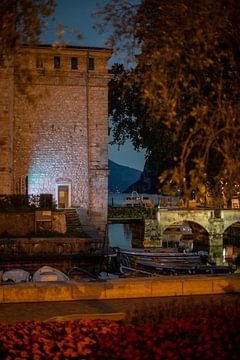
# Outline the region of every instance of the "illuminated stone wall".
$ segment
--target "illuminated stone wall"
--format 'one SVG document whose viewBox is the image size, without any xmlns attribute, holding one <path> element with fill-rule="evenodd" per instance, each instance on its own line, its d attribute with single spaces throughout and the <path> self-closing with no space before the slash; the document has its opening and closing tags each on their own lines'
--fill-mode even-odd
<svg viewBox="0 0 240 360">
<path fill-rule="evenodd" d="M 12 69 L 3 67 L 0 66 L 0 125 L 0 194 L 11 194 L 12 190 L 12 145 L 13 143 L 12 138 L 13 116 L 13 92 Z"/>
<path fill-rule="evenodd" d="M 108 105 L 107 86 L 109 79 L 107 62 L 111 54 L 109 50 L 104 49 L 69 47 L 62 49 L 55 49 L 51 47 L 42 46 L 37 48 L 24 48 L 22 53 L 21 62 L 29 71 L 31 77 L 29 83 L 24 78 L 20 80 L 24 86 L 25 94 L 19 90 L 15 82 L 14 93 L 13 130 L 12 193 L 23 192 L 26 185 L 30 194 L 51 193 L 58 204 L 58 186 L 67 184 L 69 197 L 68 207 L 79 207 L 85 209 L 89 214 L 98 231 L 104 232 L 107 217 L 108 141 Z M 61 63 L 59 69 L 54 68 L 54 56 L 59 56 Z M 87 67 L 89 57 L 94 61 L 94 69 L 90 71 Z M 77 58 L 77 69 L 72 69 L 72 58 Z"/>
</svg>

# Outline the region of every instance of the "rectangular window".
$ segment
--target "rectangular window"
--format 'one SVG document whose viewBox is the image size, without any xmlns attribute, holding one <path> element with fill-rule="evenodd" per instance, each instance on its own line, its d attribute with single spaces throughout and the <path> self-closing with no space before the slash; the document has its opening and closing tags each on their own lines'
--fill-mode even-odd
<svg viewBox="0 0 240 360">
<path fill-rule="evenodd" d="M 28 193 L 28 176 L 22 176 L 18 178 L 16 184 L 16 193 L 19 194 L 23 194 L 27 195 Z"/>
<path fill-rule="evenodd" d="M 43 68 L 43 62 L 42 58 L 38 55 L 37 54 L 36 61 L 36 67 L 39 68 Z"/>
<path fill-rule="evenodd" d="M 71 69 L 74 70 L 78 69 L 78 58 L 76 57 L 72 57 L 71 60 Z"/>
<path fill-rule="evenodd" d="M 88 68 L 87 66 L 88 70 L 94 70 L 94 58 L 88 58 Z"/>
<path fill-rule="evenodd" d="M 60 69 L 61 62 L 60 61 L 60 57 L 58 56 L 54 56 L 54 68 L 56 69 Z"/>
<path fill-rule="evenodd" d="M 3 54 L 0 54 L 0 67 L 4 67 L 4 58 Z"/>
</svg>

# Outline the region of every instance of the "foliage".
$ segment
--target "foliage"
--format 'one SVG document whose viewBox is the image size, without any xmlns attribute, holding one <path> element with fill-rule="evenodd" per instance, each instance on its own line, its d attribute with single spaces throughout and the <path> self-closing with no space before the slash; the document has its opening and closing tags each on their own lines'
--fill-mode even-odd
<svg viewBox="0 0 240 360">
<path fill-rule="evenodd" d="M 234 295 L 225 294 L 220 296 L 212 295 L 208 295 L 207 297 L 201 296 L 197 297 L 187 296 L 183 298 L 179 297 L 172 297 L 165 301 L 161 302 L 157 305 L 141 305 L 137 306 L 131 311 L 127 311 L 126 318 L 128 323 L 134 325 L 142 325 L 147 323 L 155 325 L 169 319 L 181 319 L 184 317 L 194 317 L 197 315 L 208 316 L 209 312 L 215 313 L 222 312 L 220 311 L 235 313 L 236 310 L 240 312 L 240 304 L 238 295 L 234 296 Z"/>
<path fill-rule="evenodd" d="M 113 143 L 121 145 L 129 138 L 130 138 L 135 149 L 139 150 L 142 148 L 146 149 L 148 158 L 158 164 L 162 170 L 173 166 L 172 155 L 176 148 L 171 140 L 171 135 L 166 126 L 162 123 L 157 123 L 151 120 L 150 108 L 145 103 L 141 101 L 141 89 L 135 80 L 137 69 L 125 69 L 123 65 L 117 63 L 113 65 L 111 70 L 112 76 L 109 86 L 109 114 L 112 126 Z"/>
<path fill-rule="evenodd" d="M 0 5 L 0 53 L 6 55 L 10 55 L 18 50 L 19 47 L 23 44 L 36 44 L 38 41 L 44 26 L 44 20 L 52 14 L 56 4 L 56 0 L 1 0 Z"/>
<path fill-rule="evenodd" d="M 137 218 L 141 218 L 143 219 L 144 217 L 151 218 L 155 216 L 157 211 L 157 208 L 146 208 L 143 206 L 135 206 L 137 207 L 129 206 L 124 206 L 120 207 L 109 207 L 108 212 L 108 217 L 111 218 Z"/>
<path fill-rule="evenodd" d="M 123 48 L 129 56 L 134 55 L 131 62 L 136 64 L 131 71 L 130 83 L 137 89 L 136 95 L 144 114 L 134 114 L 140 121 L 130 121 L 137 131 L 143 126 L 142 138 L 137 145 L 146 139 L 146 147 L 151 149 L 152 144 L 147 129 L 154 133 L 157 128 L 164 129 L 163 136 L 170 135 L 172 148 L 170 166 L 160 176 L 163 183 L 169 176 L 175 184 L 182 186 L 185 194 L 190 194 L 191 190 L 201 188 L 209 181 L 212 188 L 219 185 L 220 180 L 225 184 L 229 179 L 232 184 L 230 191 L 239 183 L 240 175 L 238 160 L 240 140 L 239 133 L 240 126 L 239 115 L 240 105 L 239 101 L 240 95 L 240 8 L 238 0 L 202 0 L 195 2 L 188 0 L 143 0 L 139 3 L 129 0 L 109 0 L 107 5 L 99 12 L 104 22 L 102 30 L 109 24 L 115 28 L 110 38 L 110 44 L 118 50 Z M 135 140 L 134 129 L 127 134 Z M 123 119 L 128 118 L 128 114 L 124 114 L 121 125 L 123 129 Z M 166 146 L 160 142 L 159 148 Z M 117 142 L 119 137 L 115 136 Z"/>
<path fill-rule="evenodd" d="M 34 45 L 38 44 L 42 31 L 47 25 L 46 19 L 53 13 L 56 5 L 56 0 L 0 0 L 0 68 L 4 68 L 8 75 L 14 73 L 18 90 L 22 93 L 28 95 L 28 100 L 33 102 L 34 98 L 30 94 L 26 85 L 30 83 L 32 79 L 31 73 L 26 66 L 23 53 L 21 52 L 22 46 Z"/>
<path fill-rule="evenodd" d="M 105 320 L 72 320 L 64 322 L 56 322 L 42 323 L 38 321 L 22 322 L 15 325 L 8 325 L 0 324 L 0 351 L 1 359 L 104 359 L 178 359 L 238 359 L 240 347 L 240 337 L 239 333 L 240 323 L 240 311 L 231 312 L 225 311 L 212 312 L 179 319 L 170 319 L 159 323 L 134 325 L 121 322 Z"/>
<path fill-rule="evenodd" d="M 54 203 L 52 198 L 52 194 L 29 195 L 23 194 L 14 194 L 10 195 L 0 195 L 0 211 L 31 211 L 36 209 L 39 210 L 54 210 L 56 209 L 56 205 Z"/>
</svg>

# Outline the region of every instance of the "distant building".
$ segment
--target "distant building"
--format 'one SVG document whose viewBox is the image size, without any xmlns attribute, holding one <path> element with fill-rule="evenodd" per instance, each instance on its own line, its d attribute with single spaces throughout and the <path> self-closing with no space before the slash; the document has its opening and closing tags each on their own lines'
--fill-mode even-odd
<svg viewBox="0 0 240 360">
<path fill-rule="evenodd" d="M 42 45 L 35 47 L 23 47 L 21 54 L 21 72 L 16 66 L 7 64 L 1 59 L 0 68 L 0 194 L 14 194 L 18 193 L 39 194 L 52 194 L 58 208 L 80 208 L 86 211 L 97 229 L 103 232 L 107 219 L 108 167 L 108 87 L 109 77 L 107 63 L 111 55 L 110 49 L 69 46 L 58 48 L 47 45 Z"/>
</svg>

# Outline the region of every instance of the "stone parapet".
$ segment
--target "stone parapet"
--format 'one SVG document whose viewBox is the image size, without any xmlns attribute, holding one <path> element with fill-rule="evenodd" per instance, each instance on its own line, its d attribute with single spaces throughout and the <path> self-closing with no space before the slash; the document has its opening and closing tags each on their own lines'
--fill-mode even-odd
<svg viewBox="0 0 240 360">
<path fill-rule="evenodd" d="M 66 237 L 60 238 L 59 237 L 53 238 L 38 238 L 31 237 L 33 238 L 20 238 L 0 239 L 0 255 L 3 256 L 44 256 L 44 255 L 51 256 L 61 256 L 59 255 L 69 256 L 89 253 L 94 250 L 102 248 L 102 241 L 89 238 L 70 238 Z"/>
<path fill-rule="evenodd" d="M 36 230 L 41 230 L 41 229 L 40 222 L 36 222 L 35 211 L 30 212 L 0 212 L 0 234 L 5 234 L 7 238 L 12 236 L 19 237 L 30 236 L 34 234 Z M 66 218 L 64 213 L 60 212 L 56 212 L 52 211 L 51 214 L 51 229 L 48 230 L 59 232 L 63 234 L 67 232 L 66 223 Z M 44 227 L 44 220 L 41 223 Z"/>
<path fill-rule="evenodd" d="M 21 69 L 27 74 L 26 78 L 19 76 L 18 70 L 13 68 L 8 70 L 0 69 L 0 88 L 2 96 L 0 102 L 0 194 L 52 194 L 54 202 L 59 209 L 80 207 L 86 209 L 91 213 L 97 213 L 97 222 L 95 216 L 91 218 L 93 224 L 100 235 L 104 233 L 107 221 L 108 148 L 108 83 L 111 77 L 108 71 L 108 61 L 111 55 L 111 50 L 104 48 L 96 48 L 72 46 L 58 47 L 47 45 L 23 46 L 21 50 Z"/>
<path fill-rule="evenodd" d="M 40 302 L 51 301 L 65 301 L 88 300 L 104 300 L 130 298 L 158 297 L 173 296 L 204 295 L 211 295 L 233 293 L 240 293 L 240 277 L 235 275 L 227 276 L 206 276 L 182 277 L 174 278 L 170 277 L 158 278 L 142 278 L 109 280 L 105 282 L 83 282 L 69 281 L 62 283 L 51 282 L 27 283 L 0 286 L 0 303 Z"/>
</svg>

